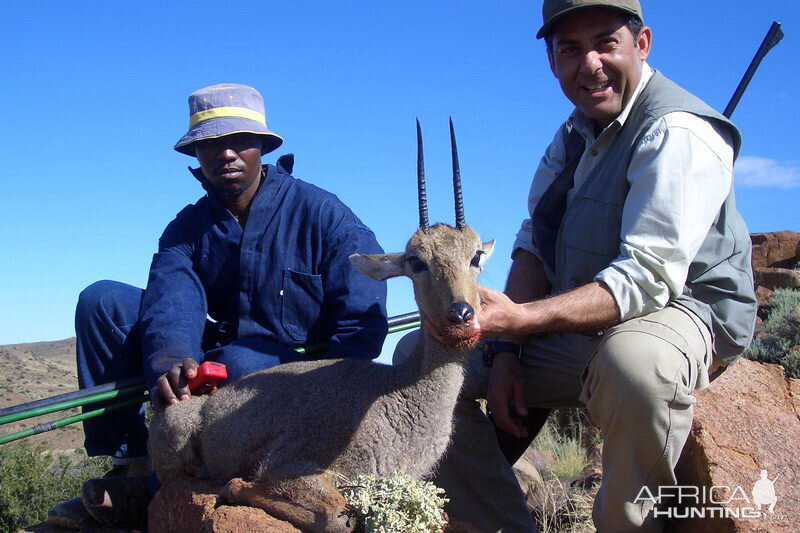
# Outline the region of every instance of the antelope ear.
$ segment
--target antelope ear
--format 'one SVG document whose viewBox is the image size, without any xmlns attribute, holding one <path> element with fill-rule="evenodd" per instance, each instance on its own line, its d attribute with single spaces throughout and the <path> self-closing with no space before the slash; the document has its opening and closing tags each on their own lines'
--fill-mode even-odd
<svg viewBox="0 0 800 533">
<path fill-rule="evenodd" d="M 491 255 L 493 251 L 495 245 L 495 241 L 493 238 L 493 240 L 486 242 L 482 243 L 482 251 L 483 251 L 485 255 L 485 259 L 488 259 Z"/>
<path fill-rule="evenodd" d="M 400 253 L 393 254 L 354 254 L 349 256 L 350 263 L 367 276 L 378 281 L 383 281 L 389 278 L 400 276 L 404 274 L 403 265 L 404 254 Z"/>
</svg>

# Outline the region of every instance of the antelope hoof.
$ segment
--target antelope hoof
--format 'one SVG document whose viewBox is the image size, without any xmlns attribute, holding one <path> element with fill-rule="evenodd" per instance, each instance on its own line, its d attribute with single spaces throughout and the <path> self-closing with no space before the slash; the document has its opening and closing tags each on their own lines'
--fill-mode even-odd
<svg viewBox="0 0 800 533">
<path fill-rule="evenodd" d="M 245 498 L 242 497 L 243 493 L 248 493 L 254 489 L 253 483 L 247 482 L 240 478 L 232 478 L 223 488 L 218 495 L 225 501 L 234 504 L 241 504 L 248 505 Z"/>
</svg>

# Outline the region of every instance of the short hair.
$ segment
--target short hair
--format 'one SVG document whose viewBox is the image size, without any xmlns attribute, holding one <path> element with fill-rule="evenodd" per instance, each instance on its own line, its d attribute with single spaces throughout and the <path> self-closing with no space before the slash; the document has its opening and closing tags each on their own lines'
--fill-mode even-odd
<svg viewBox="0 0 800 533">
<path fill-rule="evenodd" d="M 635 39 L 636 39 L 644 26 L 643 21 L 637 15 L 631 14 L 623 14 L 625 21 L 623 25 L 627 27 Z M 547 52 L 553 52 L 553 45 L 552 26 L 543 37 L 545 41 Z"/>
</svg>

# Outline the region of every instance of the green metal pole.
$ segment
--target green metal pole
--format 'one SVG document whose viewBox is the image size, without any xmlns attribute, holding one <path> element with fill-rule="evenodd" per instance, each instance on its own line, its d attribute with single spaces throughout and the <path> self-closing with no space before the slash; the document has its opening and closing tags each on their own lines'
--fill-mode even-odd
<svg viewBox="0 0 800 533">
<path fill-rule="evenodd" d="M 0 417 L 0 425 L 55 412 L 102 401 L 111 399 L 136 393 L 140 393 L 144 391 L 144 387 L 140 386 L 132 386 L 78 399 L 58 403 L 21 412 L 6 416 Z"/>
<path fill-rule="evenodd" d="M 17 432 L 2 436 L 0 436 L 0 445 L 31 436 L 49 431 L 84 420 L 100 416 L 108 412 L 132 405 L 140 404 L 147 400 L 147 394 L 133 398 L 130 398 L 118 403 L 77 415 L 42 424 Z"/>
<path fill-rule="evenodd" d="M 420 322 L 418 319 L 417 321 L 401 324 L 390 326 L 388 330 L 388 334 L 390 334 L 406 330 L 419 328 Z"/>
</svg>

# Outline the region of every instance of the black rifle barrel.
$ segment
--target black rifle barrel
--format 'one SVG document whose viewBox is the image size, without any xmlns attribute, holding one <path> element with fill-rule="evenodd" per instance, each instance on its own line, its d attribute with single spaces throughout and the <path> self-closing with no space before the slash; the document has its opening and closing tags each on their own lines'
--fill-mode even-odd
<svg viewBox="0 0 800 533">
<path fill-rule="evenodd" d="M 420 313 L 416 311 L 412 312 L 394 316 L 388 319 L 388 327 L 398 326 L 410 324 L 416 322 L 420 320 Z"/>
<path fill-rule="evenodd" d="M 745 91 L 762 60 L 771 49 L 780 42 L 784 35 L 781 29 L 781 24 L 775 20 L 771 26 L 738 86 L 723 113 L 725 117 L 730 118 L 738 103 Z"/>
</svg>

